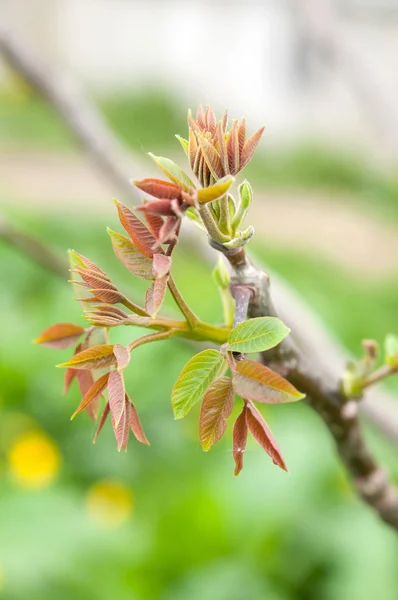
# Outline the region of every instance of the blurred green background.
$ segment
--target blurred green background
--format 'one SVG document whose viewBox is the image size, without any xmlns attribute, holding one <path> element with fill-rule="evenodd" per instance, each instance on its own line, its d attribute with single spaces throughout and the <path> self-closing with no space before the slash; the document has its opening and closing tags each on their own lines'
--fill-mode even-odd
<svg viewBox="0 0 398 600">
<path fill-rule="evenodd" d="M 183 421 L 174 422 L 169 399 L 173 382 L 193 350 L 177 341 L 140 348 L 133 356 L 127 375 L 127 387 L 140 413 L 151 447 L 144 447 L 131 440 L 127 454 L 117 453 L 109 422 L 94 447 L 91 442 L 95 428 L 85 413 L 70 424 L 69 418 L 80 400 L 75 385 L 67 397 L 62 396 L 63 372 L 53 367 L 70 355 L 69 351 L 53 351 L 31 344 L 40 331 L 59 320 L 83 323 L 70 286 L 0 241 L 1 322 L 0 359 L 0 596 L 12 600 L 104 600 L 112 597 L 118 600 L 322 600 L 396 600 L 398 596 L 398 545 L 396 537 L 369 509 L 355 498 L 322 424 L 304 404 L 263 409 L 290 468 L 289 475 L 276 468 L 252 439 L 248 446 L 243 473 L 234 478 L 230 430 L 210 453 L 202 453 L 198 439 L 198 407 Z M 268 222 L 264 208 L 264 222 L 253 244 L 258 255 L 298 290 L 348 348 L 358 356 L 362 337 L 381 341 L 387 332 L 398 329 L 398 263 L 385 270 L 340 260 L 333 250 L 319 252 L 313 240 L 297 247 L 283 235 L 279 244 L 268 241 L 267 230 L 283 228 L 281 223 Z M 398 215 L 398 180 L 384 171 L 373 169 L 365 159 L 307 143 L 285 150 L 266 151 L 266 142 L 245 174 L 255 185 L 258 198 L 291 195 L 286 211 L 307 194 L 317 198 L 321 218 L 327 219 L 331 197 L 344 209 L 383 228 L 395 227 Z M 139 299 L 144 289 L 114 258 L 105 225 L 118 229 L 111 197 L 96 210 L 96 198 L 87 198 L 89 209 L 67 200 L 61 179 L 47 208 L 36 205 L 26 182 L 27 198 L 21 197 L 0 181 L 1 210 L 15 224 L 51 245 L 61 256 L 71 247 L 92 259 Z M 185 108 L 161 90 L 149 90 L 133 96 L 98 100 L 109 122 L 125 143 L 134 149 L 182 157 L 173 135 L 185 133 Z M 45 153 L 65 157 L 65 182 L 74 144 L 55 114 L 18 83 L 0 97 L 1 153 L 15 156 Z M 187 298 L 202 317 L 217 323 L 221 318 L 221 306 L 207 266 L 185 243 L 176 251 L 175 276 Z M 370 429 L 369 439 L 398 482 L 397 450 Z M 20 178 L 29 182 L 29 161 L 21 162 Z M 113 334 L 112 341 L 125 339 L 125 331 Z M 156 173 L 148 160 L 148 176 Z M 337 229 L 334 234 L 336 247 L 340 243 Z M 67 183 L 79 189 L 80 180 Z"/>
</svg>

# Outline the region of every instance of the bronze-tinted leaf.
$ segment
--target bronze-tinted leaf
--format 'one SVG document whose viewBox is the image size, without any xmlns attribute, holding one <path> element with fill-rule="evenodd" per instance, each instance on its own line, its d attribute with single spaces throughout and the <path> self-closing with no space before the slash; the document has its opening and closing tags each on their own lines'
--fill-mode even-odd
<svg viewBox="0 0 398 600">
<path fill-rule="evenodd" d="M 111 282 L 108 278 L 103 278 L 100 274 L 96 274 L 95 272 L 88 269 L 76 268 L 74 272 L 78 273 L 82 278 L 85 283 L 90 287 L 95 289 L 98 288 L 102 289 L 115 290 L 117 289 Z"/>
<path fill-rule="evenodd" d="M 110 408 L 109 403 L 108 401 L 106 404 L 97 429 L 92 443 L 96 443 L 97 438 L 103 427 L 110 412 Z"/>
<path fill-rule="evenodd" d="M 254 437 L 272 459 L 273 463 L 280 467 L 284 470 L 287 471 L 286 465 L 279 448 L 269 428 L 259 412 L 251 402 L 247 402 L 246 409 L 246 420 L 248 428 Z"/>
<path fill-rule="evenodd" d="M 104 279 L 110 281 L 105 272 L 101 269 L 92 261 L 86 257 L 72 250 L 69 251 L 71 260 L 75 262 L 78 267 L 82 267 L 87 269 L 96 273 Z"/>
<path fill-rule="evenodd" d="M 126 394 L 128 400 L 130 404 L 130 427 L 134 435 L 138 441 L 149 446 L 149 442 L 144 432 L 138 413 L 134 405 Z"/>
<path fill-rule="evenodd" d="M 118 370 L 122 370 L 129 364 L 130 358 L 130 351 L 124 346 L 119 344 L 115 344 L 113 350 L 114 353 L 116 358 L 117 366 Z"/>
<path fill-rule="evenodd" d="M 70 388 L 71 383 L 72 383 L 76 376 L 77 372 L 75 369 L 70 368 L 65 371 L 64 382 L 64 394 L 66 395 L 68 392 Z"/>
<path fill-rule="evenodd" d="M 227 146 L 225 138 L 225 130 L 222 121 L 219 121 L 217 128 L 217 142 L 218 150 L 220 157 L 221 163 L 225 174 L 229 174 L 229 164 L 228 159 Z"/>
<path fill-rule="evenodd" d="M 206 122 L 205 115 L 203 111 L 203 109 L 201 105 L 199 105 L 197 110 L 196 121 L 199 126 L 202 130 L 206 128 Z"/>
<path fill-rule="evenodd" d="M 221 161 L 220 156 L 214 146 L 202 135 L 198 134 L 198 142 L 202 151 L 203 156 L 207 166 L 210 172 L 216 180 L 217 180 L 223 177 L 224 173 Z M 203 178 L 204 180 L 204 173 Z"/>
<path fill-rule="evenodd" d="M 122 413 L 118 422 L 116 420 L 112 413 L 112 424 L 117 444 L 118 451 L 120 452 L 122 448 L 127 451 L 128 442 L 130 429 L 130 420 L 131 406 L 125 397 L 124 402 L 124 409 Z"/>
<path fill-rule="evenodd" d="M 243 457 L 246 447 L 248 428 L 246 420 L 246 415 L 247 409 L 245 404 L 241 413 L 235 422 L 233 430 L 233 455 L 235 462 L 235 476 L 239 475 L 239 474 L 243 467 Z"/>
<path fill-rule="evenodd" d="M 206 106 L 205 116 L 206 128 L 206 129 L 212 133 L 216 132 L 215 131 L 216 125 L 216 120 L 214 112 L 211 110 L 209 106 Z"/>
<path fill-rule="evenodd" d="M 71 367 L 75 369 L 93 369 L 106 368 L 116 363 L 116 358 L 113 352 L 113 345 L 99 345 L 84 350 L 73 356 L 69 361 L 56 365 L 59 367 L 64 367 L 68 368 Z"/>
<path fill-rule="evenodd" d="M 113 370 L 109 375 L 108 384 L 108 396 L 110 408 L 116 427 L 118 426 L 124 411 L 125 411 L 125 388 L 123 376 L 121 372 L 117 370 Z"/>
<path fill-rule="evenodd" d="M 294 402 L 299 400 L 305 397 L 293 385 L 281 376 L 265 366 L 255 361 L 249 360 L 242 360 L 237 363 L 234 378 L 234 386 L 237 393 L 242 396 L 258 402 L 269 404 L 274 404 Z"/>
<path fill-rule="evenodd" d="M 83 398 L 94 382 L 94 379 L 91 371 L 87 370 L 76 370 L 76 376 L 81 395 Z M 93 401 L 86 407 L 86 411 L 94 423 L 97 419 L 99 407 L 99 398 Z"/>
<path fill-rule="evenodd" d="M 170 272 L 172 260 L 170 256 L 167 256 L 163 254 L 156 253 L 153 257 L 153 261 L 152 270 L 155 280 L 161 278 L 166 275 Z"/>
<path fill-rule="evenodd" d="M 144 213 L 144 216 L 149 229 L 154 237 L 158 239 L 161 228 L 163 224 L 163 218 L 157 215 L 153 215 L 150 213 Z M 158 244 L 156 244 L 153 248 L 154 251 L 157 247 L 158 249 Z"/>
<path fill-rule="evenodd" d="M 176 216 L 172 217 L 167 217 L 165 220 L 159 233 L 158 244 L 170 243 L 174 240 L 176 232 L 180 222 L 180 218 Z"/>
<path fill-rule="evenodd" d="M 195 160 L 197 155 L 198 149 L 198 145 L 195 134 L 194 133 L 192 129 L 193 128 L 189 128 L 189 158 L 191 169 L 195 172 L 194 168 Z"/>
<path fill-rule="evenodd" d="M 201 408 L 200 419 L 200 440 L 203 450 L 208 451 L 221 438 L 225 431 L 227 423 L 226 420 L 232 411 L 234 398 L 234 391 L 231 378 L 227 377 L 222 377 L 215 380 L 208 389 L 204 397 Z"/>
<path fill-rule="evenodd" d="M 43 345 L 49 348 L 58 349 L 64 349 L 74 345 L 85 331 L 84 328 L 75 325 L 71 323 L 58 323 L 44 330 L 34 341 L 34 343 Z"/>
<path fill-rule="evenodd" d="M 153 200 L 146 203 L 141 206 L 139 206 L 135 209 L 146 214 L 152 214 L 156 216 L 171 216 L 175 215 L 175 211 L 174 206 L 171 200 L 167 199 L 160 199 L 158 200 Z"/>
<path fill-rule="evenodd" d="M 99 380 L 94 381 L 84 395 L 82 400 L 80 404 L 74 414 L 72 415 L 71 420 L 75 418 L 81 411 L 88 407 L 89 404 L 101 396 L 101 395 L 106 388 L 108 383 L 108 378 L 109 374 L 107 373 L 98 379 Z"/>
<path fill-rule="evenodd" d="M 246 123 L 244 118 L 242 118 L 242 120 L 238 127 L 238 135 L 239 155 L 240 159 L 241 159 L 246 136 Z"/>
<path fill-rule="evenodd" d="M 121 303 L 125 298 L 123 294 L 117 290 L 101 289 L 89 290 L 96 295 L 95 296 L 94 301 L 100 301 L 105 303 L 114 304 Z"/>
<path fill-rule="evenodd" d="M 169 275 L 168 273 L 162 277 L 155 280 L 148 289 L 146 293 L 145 300 L 145 310 L 150 316 L 154 318 L 156 316 L 162 305 L 166 294 Z"/>
<path fill-rule="evenodd" d="M 229 133 L 227 145 L 228 158 L 229 166 L 229 170 L 232 175 L 236 175 L 239 171 L 240 159 L 239 149 L 238 128 L 238 124 L 237 120 L 233 120 L 233 126 Z"/>
<path fill-rule="evenodd" d="M 243 147 L 240 168 L 243 169 L 248 163 L 254 154 L 255 151 L 264 131 L 265 127 L 262 127 L 256 132 L 248 138 Z"/>
<path fill-rule="evenodd" d="M 141 191 L 159 199 L 174 199 L 179 197 L 181 192 L 181 186 L 174 183 L 154 178 L 149 178 L 138 181 L 133 181 L 134 185 L 140 189 Z"/>
<path fill-rule="evenodd" d="M 138 277 L 151 280 L 153 279 L 152 270 L 152 261 L 150 257 L 146 256 L 139 251 L 131 241 L 125 236 L 113 231 L 108 228 L 108 232 L 110 236 L 115 254 L 117 257 L 128 270 Z M 151 250 L 151 258 L 153 253 L 153 250 Z"/>
<path fill-rule="evenodd" d="M 117 201 L 115 201 L 118 211 L 120 221 L 123 227 L 129 235 L 133 242 L 135 247 L 143 254 L 148 257 L 152 257 L 153 252 L 152 248 L 154 247 L 156 240 L 142 221 L 125 205 Z"/>
</svg>

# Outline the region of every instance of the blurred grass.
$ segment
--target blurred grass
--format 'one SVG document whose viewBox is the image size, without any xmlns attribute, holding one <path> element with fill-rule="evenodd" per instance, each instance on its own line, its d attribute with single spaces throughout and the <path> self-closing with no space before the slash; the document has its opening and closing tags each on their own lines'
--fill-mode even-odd
<svg viewBox="0 0 398 600">
<path fill-rule="evenodd" d="M 131 441 L 127 455 L 117 453 L 108 422 L 95 447 L 90 442 L 94 428 L 84 414 L 71 424 L 68 419 L 79 399 L 75 388 L 66 399 L 62 397 L 62 372 L 53 366 L 71 352 L 53 351 L 32 345 L 30 341 L 43 328 L 59 320 L 81 323 L 79 308 L 69 287 L 5 246 L 0 246 L 0 280 L 6 284 L 2 286 L 0 357 L 0 477 L 0 564 L 7 598 L 45 600 L 77 598 L 84 600 L 104 599 L 176 600 L 212 598 L 231 600 L 247 597 L 253 600 L 369 600 L 377 594 L 384 600 L 396 600 L 398 589 L 395 568 L 398 552 L 395 537 L 353 496 L 328 437 L 315 416 L 303 406 L 272 407 L 264 411 L 283 450 L 290 469 L 290 476 L 276 469 L 255 443 L 250 442 L 242 475 L 234 479 L 230 443 L 230 426 L 225 438 L 207 455 L 200 450 L 197 431 L 198 407 L 183 421 L 173 422 L 169 399 L 173 381 L 193 350 L 175 341 L 142 348 L 133 355 L 126 382 L 152 444 L 149 449 Z M 358 354 L 361 338 L 372 336 L 380 340 L 396 321 L 397 282 L 386 281 L 373 290 L 366 281 L 347 276 L 337 268 L 302 254 L 258 246 L 256 250 L 276 270 L 300 290 L 347 345 Z M 62 220 L 13 212 L 15 220 L 62 251 L 69 245 L 93 259 L 138 298 L 144 290 L 113 257 L 103 223 L 67 217 Z M 55 485 L 32 493 L 21 488 L 9 475 L 5 456 L 17 433 L 34 423 L 48 433 L 58 446 L 64 464 Z M 220 304 L 208 271 L 186 247 L 178 247 L 175 275 L 188 299 L 204 318 L 216 321 L 221 317 Z M 134 492 L 133 514 L 121 527 L 110 529 L 92 519 L 85 500 L 93 483 L 111 478 Z M 376 447 L 398 477 L 398 469 L 389 445 L 372 435 Z M 131 333 L 128 328 L 112 337 L 120 341 Z"/>
</svg>

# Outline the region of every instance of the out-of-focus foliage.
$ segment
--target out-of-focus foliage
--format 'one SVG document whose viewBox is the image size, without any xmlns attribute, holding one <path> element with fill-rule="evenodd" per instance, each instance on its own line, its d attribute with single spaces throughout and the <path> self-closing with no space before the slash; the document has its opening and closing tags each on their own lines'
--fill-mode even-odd
<svg viewBox="0 0 398 600">
<path fill-rule="evenodd" d="M 396 600 L 398 589 L 396 570 L 398 547 L 395 537 L 365 506 L 355 499 L 336 458 L 330 439 L 315 416 L 302 403 L 262 408 L 289 464 L 290 475 L 273 467 L 253 439 L 248 442 L 250 457 L 240 478 L 231 477 L 229 440 L 221 440 L 212 450 L 212 456 L 202 452 L 198 438 L 199 406 L 182 422 L 173 422 L 169 399 L 173 383 L 193 352 L 183 344 L 169 340 L 166 355 L 162 342 L 149 349 L 138 349 L 128 371 L 128 385 L 151 443 L 151 450 L 132 440 L 127 455 L 115 453 L 111 429 L 105 428 L 95 447 L 87 444 L 87 434 L 95 432 L 89 418 L 84 415 L 71 425 L 68 418 L 78 403 L 78 392 L 74 387 L 67 398 L 61 395 L 63 373 L 54 367 L 54 352 L 30 344 L 39 331 L 62 316 L 67 321 L 81 323 L 78 304 L 70 301 L 72 293 L 66 279 L 64 284 L 2 244 L 0 250 L 1 311 L 0 366 L 0 589 L 8 600 L 120 599 L 163 600 L 242 599 L 242 593 L 252 600 L 369 600 L 377 595 L 384 600 Z M 363 336 L 382 339 L 396 324 L 397 283 L 387 281 L 372 287 L 367 281 L 343 275 L 337 268 L 307 257 L 257 245 L 257 252 L 267 258 L 269 264 L 296 285 L 347 345 L 359 355 Z M 115 274 L 115 281 L 125 281 L 125 270 L 109 252 L 101 223 L 64 218 L 60 221 L 24 215 L 24 225 L 62 250 L 71 244 Z M 204 319 L 222 319 L 217 289 L 207 270 L 182 245 L 175 254 L 175 271 L 184 294 Z M 17 467 L 24 438 L 43 459 L 43 469 L 52 475 L 35 487 L 28 485 L 33 473 Z M 389 446 L 372 435 L 372 442 L 398 478 L 398 463 Z M 114 342 L 127 343 L 131 330 L 120 335 Z M 71 351 L 61 350 L 56 360 L 67 359 Z M 137 292 L 145 282 L 135 281 Z"/>
</svg>

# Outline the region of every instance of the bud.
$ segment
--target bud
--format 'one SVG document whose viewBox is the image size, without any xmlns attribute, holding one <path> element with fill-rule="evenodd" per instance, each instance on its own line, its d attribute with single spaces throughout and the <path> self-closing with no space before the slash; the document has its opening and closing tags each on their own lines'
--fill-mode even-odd
<svg viewBox="0 0 398 600">
<path fill-rule="evenodd" d="M 240 202 L 243 209 L 248 210 L 251 204 L 253 195 L 252 188 L 250 184 L 246 179 L 239 187 Z"/>
<path fill-rule="evenodd" d="M 213 279 L 218 287 L 223 290 L 229 289 L 230 279 L 230 274 L 222 258 L 223 257 L 219 257 L 218 262 L 212 273 Z"/>
</svg>

